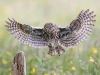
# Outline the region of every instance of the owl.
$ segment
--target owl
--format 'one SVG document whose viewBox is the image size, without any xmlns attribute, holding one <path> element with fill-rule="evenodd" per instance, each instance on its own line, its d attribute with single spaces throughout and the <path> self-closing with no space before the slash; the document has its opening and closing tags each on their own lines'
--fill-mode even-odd
<svg viewBox="0 0 100 75">
<path fill-rule="evenodd" d="M 13 35 L 16 37 L 14 38 L 16 38 L 23 43 L 33 47 L 37 47 L 41 48 L 42 47 L 47 47 L 47 45 L 49 49 L 48 54 L 52 56 L 53 55 L 54 55 L 58 54 L 59 56 L 64 52 L 66 51 L 63 48 L 63 46 L 66 47 L 66 48 L 75 46 L 79 44 L 87 38 L 91 33 L 93 29 L 94 23 L 96 20 L 93 19 L 97 16 L 92 14 L 95 12 L 89 12 L 89 9 L 85 11 L 82 10 L 79 14 L 76 19 L 72 21 L 68 27 L 59 27 L 55 24 L 51 23 L 46 23 L 43 28 L 35 28 L 31 26 L 24 24 L 22 24 L 18 22 L 13 19 L 12 20 L 8 18 L 9 20 L 9 22 L 6 21 L 7 25 L 6 26 L 7 30 Z"/>
</svg>

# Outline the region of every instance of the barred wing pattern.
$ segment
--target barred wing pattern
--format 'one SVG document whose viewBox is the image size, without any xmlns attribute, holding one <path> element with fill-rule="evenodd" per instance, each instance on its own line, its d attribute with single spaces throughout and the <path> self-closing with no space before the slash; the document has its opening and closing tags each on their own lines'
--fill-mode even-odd
<svg viewBox="0 0 100 75">
<path fill-rule="evenodd" d="M 46 46 L 46 42 L 43 36 L 43 29 L 32 28 L 31 26 L 25 24 L 21 24 L 15 21 L 14 19 L 12 20 L 9 19 L 9 22 L 6 21 L 6 23 L 9 25 L 6 25 L 6 26 L 8 30 L 9 31 L 10 31 L 12 35 L 14 35 L 17 39 L 21 41 L 22 43 L 27 44 L 30 46 L 35 47 L 45 47 Z"/>
<path fill-rule="evenodd" d="M 60 41 L 61 45 L 68 47 L 71 47 L 79 44 L 88 37 L 88 36 L 92 31 L 94 29 L 92 29 L 94 25 L 94 22 L 97 20 L 94 20 L 94 17 L 97 15 L 93 15 L 93 11 L 91 12 L 89 12 L 89 9 L 84 12 L 82 11 L 84 10 L 82 10 L 76 19 L 72 21 L 69 27 L 65 28 L 60 28 Z"/>
</svg>

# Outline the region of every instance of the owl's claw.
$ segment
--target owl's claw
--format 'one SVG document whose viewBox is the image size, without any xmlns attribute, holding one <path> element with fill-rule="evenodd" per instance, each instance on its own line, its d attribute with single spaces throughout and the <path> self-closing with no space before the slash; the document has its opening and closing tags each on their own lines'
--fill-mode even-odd
<svg viewBox="0 0 100 75">
<path fill-rule="evenodd" d="M 58 54 L 59 56 L 64 52 L 66 51 L 63 49 L 59 50 L 49 50 L 48 54 L 52 56 Z"/>
</svg>

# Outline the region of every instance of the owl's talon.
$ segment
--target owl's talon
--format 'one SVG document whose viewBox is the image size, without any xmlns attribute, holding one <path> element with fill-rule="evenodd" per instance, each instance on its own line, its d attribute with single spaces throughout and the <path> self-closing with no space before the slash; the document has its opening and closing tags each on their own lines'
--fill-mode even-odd
<svg viewBox="0 0 100 75">
<path fill-rule="evenodd" d="M 52 56 L 58 54 L 59 56 L 64 52 L 66 51 L 63 49 L 58 50 L 60 49 L 56 50 L 49 50 L 48 54 Z"/>
</svg>

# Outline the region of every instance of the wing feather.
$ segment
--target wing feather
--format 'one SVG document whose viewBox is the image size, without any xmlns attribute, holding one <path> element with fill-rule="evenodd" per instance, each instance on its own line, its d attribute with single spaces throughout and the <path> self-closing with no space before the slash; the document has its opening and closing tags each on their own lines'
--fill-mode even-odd
<svg viewBox="0 0 100 75">
<path fill-rule="evenodd" d="M 60 27 L 60 41 L 61 44 L 67 47 L 71 47 L 79 44 L 89 36 L 89 33 L 90 35 L 93 29 L 94 23 L 96 20 L 93 19 L 97 16 L 92 14 L 95 12 L 91 11 L 93 12 L 89 12 L 89 8 L 88 11 L 87 9 L 84 13 L 83 10 L 81 11 L 76 19 L 71 22 L 70 26 L 66 28 L 62 28 L 62 30 Z M 63 36 L 61 36 L 61 35 L 65 35 Z M 62 31 L 63 30 L 65 31 Z"/>
<path fill-rule="evenodd" d="M 21 24 L 17 22 L 13 19 L 12 21 L 10 18 L 8 23 L 6 20 L 7 25 L 6 26 L 8 31 L 13 35 L 19 40 L 23 43 L 33 47 L 45 47 L 47 43 L 44 38 L 43 33 L 43 29 L 33 28 L 30 26 L 25 24 Z"/>
</svg>

